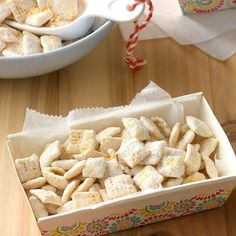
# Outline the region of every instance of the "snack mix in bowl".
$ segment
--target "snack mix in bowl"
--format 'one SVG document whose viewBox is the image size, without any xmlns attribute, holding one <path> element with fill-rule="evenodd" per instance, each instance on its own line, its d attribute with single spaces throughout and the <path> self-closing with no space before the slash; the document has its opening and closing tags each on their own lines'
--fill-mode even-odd
<svg viewBox="0 0 236 236">
<path fill-rule="evenodd" d="M 48 144 L 39 157 L 35 153 L 30 156 L 15 160 L 15 164 L 19 178 L 23 185 L 36 218 L 41 218 L 50 215 L 58 214 L 104 202 L 138 192 L 162 190 L 166 188 L 198 181 L 203 181 L 208 178 L 218 178 L 218 172 L 213 160 L 218 142 L 211 130 L 202 120 L 192 116 L 186 116 L 186 124 L 177 123 L 171 128 L 163 118 L 156 116 L 149 117 L 141 116 L 140 119 L 132 118 L 122 118 L 123 127 L 108 127 L 97 133 L 90 129 L 71 130 L 68 138 L 64 144 L 57 140 Z"/>
<path fill-rule="evenodd" d="M 20 23 L 24 23 L 32 26 L 41 27 L 58 27 L 70 23 L 80 14 L 84 7 L 79 5 L 77 0 L 8 0 L 5 2 L 0 2 L 0 55 L 5 57 L 30 55 L 50 51 L 61 47 L 68 44 L 68 41 L 62 42 L 61 38 L 51 35 L 46 35 L 38 36 L 32 33 L 25 31 L 22 32 L 13 28 L 8 26 L 5 21 L 10 19 Z"/>
</svg>

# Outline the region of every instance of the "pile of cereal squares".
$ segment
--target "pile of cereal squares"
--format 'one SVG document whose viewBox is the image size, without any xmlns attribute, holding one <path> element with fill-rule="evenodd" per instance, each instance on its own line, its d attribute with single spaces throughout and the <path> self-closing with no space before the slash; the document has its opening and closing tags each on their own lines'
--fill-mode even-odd
<svg viewBox="0 0 236 236">
<path fill-rule="evenodd" d="M 44 35 L 40 37 L 32 33 L 25 31 L 21 32 L 6 25 L 5 20 L 9 19 L 14 20 L 18 22 L 38 27 L 46 26 L 49 27 L 54 27 L 61 26 L 67 24 L 71 22 L 77 17 L 79 11 L 78 0 L 10 0 L 6 0 L 6 2 L 0 2 L 0 55 L 7 57 L 8 56 L 17 56 L 30 55 L 43 52 L 47 52 L 61 47 L 63 46 L 62 40 L 56 36 Z"/>
<path fill-rule="evenodd" d="M 142 191 L 152 191 L 193 182 L 218 177 L 218 172 L 213 160 L 218 142 L 211 130 L 202 120 L 192 116 L 186 116 L 186 124 L 177 123 L 171 128 L 163 118 L 157 116 L 147 117 L 141 115 L 140 119 L 132 118 L 122 118 L 123 127 L 108 127 L 97 133 L 93 130 L 71 130 L 68 138 L 64 144 L 57 140 L 46 145 L 45 149 L 40 156 L 33 154 L 29 157 L 15 160 L 16 170 L 28 197 L 36 218 L 66 212 Z"/>
</svg>

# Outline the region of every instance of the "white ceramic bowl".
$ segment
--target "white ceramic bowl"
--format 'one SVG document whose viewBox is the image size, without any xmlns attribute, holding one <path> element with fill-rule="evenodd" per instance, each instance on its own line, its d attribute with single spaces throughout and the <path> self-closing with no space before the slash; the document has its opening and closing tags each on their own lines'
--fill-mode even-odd
<svg viewBox="0 0 236 236">
<path fill-rule="evenodd" d="M 115 23 L 111 21 L 106 21 L 103 25 L 85 37 L 68 45 L 50 52 L 46 53 L 42 53 L 28 56 L 16 57 L 0 57 L 0 78 L 11 79 L 31 77 L 40 75 L 48 73 L 59 69 L 71 64 L 84 56 L 96 47 L 108 34 L 112 29 L 114 27 Z"/>
</svg>

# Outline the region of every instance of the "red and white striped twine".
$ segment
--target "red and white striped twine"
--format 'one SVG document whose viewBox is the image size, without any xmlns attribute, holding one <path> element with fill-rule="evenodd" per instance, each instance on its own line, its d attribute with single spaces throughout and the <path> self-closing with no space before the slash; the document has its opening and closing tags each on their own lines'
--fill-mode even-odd
<svg viewBox="0 0 236 236">
<path fill-rule="evenodd" d="M 146 3 L 148 6 L 148 12 L 146 17 L 143 23 L 142 24 L 138 24 L 138 20 L 134 21 L 134 29 L 133 33 L 131 33 L 128 41 L 126 47 L 125 59 L 124 60 L 125 63 L 130 69 L 135 70 L 139 69 L 141 67 L 146 64 L 146 60 L 142 59 L 144 58 L 135 57 L 135 49 L 138 42 L 138 36 L 140 31 L 147 26 L 152 17 L 153 9 L 153 5 L 151 1 L 152 0 L 133 0 L 136 2 L 130 6 L 129 10 L 132 11 L 135 9 L 138 4 L 142 3 Z"/>
</svg>

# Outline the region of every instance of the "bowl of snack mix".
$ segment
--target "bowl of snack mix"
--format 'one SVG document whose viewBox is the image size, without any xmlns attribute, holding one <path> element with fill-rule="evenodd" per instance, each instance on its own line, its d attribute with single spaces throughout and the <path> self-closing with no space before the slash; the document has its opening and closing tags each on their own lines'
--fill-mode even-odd
<svg viewBox="0 0 236 236">
<path fill-rule="evenodd" d="M 13 78 L 23 78 L 36 76 L 48 73 L 62 68 L 80 59 L 92 50 L 105 38 L 115 25 L 115 23 L 111 21 L 102 19 L 96 20 L 88 33 L 81 38 L 68 41 L 62 40 L 60 37 L 51 35 L 37 35 L 30 32 L 17 30 L 6 24 L 9 19 L 18 22 L 40 27 L 60 27 L 73 21 L 82 10 L 79 1 L 75 0 L 63 1 L 65 0 L 53 1 L 36 0 L 38 2 L 31 0 L 24 0 L 18 1 L 14 0 L 0 1 L 0 78 L 4 78 L 8 79 Z"/>
</svg>

